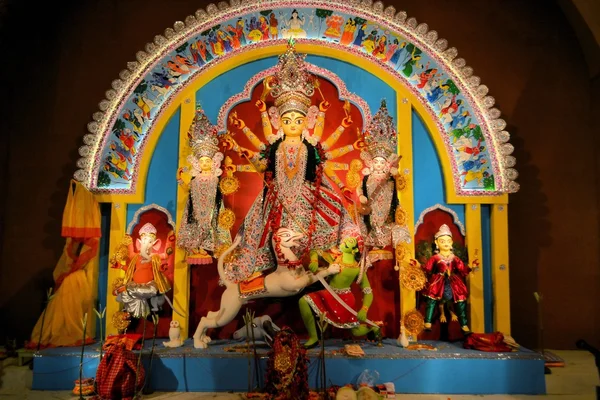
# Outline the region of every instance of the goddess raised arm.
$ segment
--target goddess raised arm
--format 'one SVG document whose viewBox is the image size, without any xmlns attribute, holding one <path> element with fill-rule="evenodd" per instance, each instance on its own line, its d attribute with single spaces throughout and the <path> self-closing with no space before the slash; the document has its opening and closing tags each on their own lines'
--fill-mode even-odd
<svg viewBox="0 0 600 400">
<path fill-rule="evenodd" d="M 323 114 L 329 106 L 325 100 L 321 101 L 320 108 L 312 104 L 312 98 L 315 92 L 314 77 L 309 73 L 304 61 L 305 56 L 296 53 L 291 41 L 286 53 L 280 56 L 275 75 L 265 79 L 266 94 L 255 104 L 260 112 L 266 143 L 262 142 L 234 113 L 229 120 L 232 125 L 243 132 L 257 151 L 243 148 L 229 135 L 226 141 L 229 147 L 248 160 L 257 171 L 265 173 L 265 190 L 261 191 L 248 213 L 240 232 L 243 237 L 230 262 L 225 265 L 228 276 L 233 282 L 243 280 L 255 272 L 271 268 L 275 265 L 270 244 L 271 233 L 280 227 L 285 227 L 304 234 L 304 238 L 298 249 L 300 253 L 315 249 L 327 249 L 338 244 L 342 222 L 351 220 L 328 181 L 324 179 L 326 155 L 318 139 L 322 133 L 324 116 L 318 117 L 319 109 Z M 352 122 L 350 118 L 346 118 L 334 138 L 327 143 L 331 146 Z M 275 100 L 267 114 L 265 101 L 268 94 Z M 315 128 L 316 121 L 321 121 L 321 128 Z M 309 133 L 314 127 L 316 135 Z"/>
</svg>

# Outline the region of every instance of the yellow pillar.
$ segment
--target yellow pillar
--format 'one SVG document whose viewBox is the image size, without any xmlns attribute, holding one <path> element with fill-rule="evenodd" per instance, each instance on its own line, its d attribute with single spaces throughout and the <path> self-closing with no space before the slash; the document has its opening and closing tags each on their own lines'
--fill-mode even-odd
<svg viewBox="0 0 600 400">
<path fill-rule="evenodd" d="M 402 93 L 398 93 L 397 98 L 398 140 L 398 154 L 402 157 L 399 164 L 399 174 L 403 174 L 406 180 L 406 188 L 402 191 L 398 191 L 398 196 L 400 204 L 406 212 L 407 216 L 407 222 L 406 226 L 410 233 L 410 237 L 414 240 L 414 221 L 413 178 L 412 131 L 412 104 Z M 401 315 L 416 308 L 416 295 L 414 291 L 407 289 L 400 285 Z M 407 247 L 408 253 L 408 257 L 415 258 L 413 242 Z"/>
<path fill-rule="evenodd" d="M 127 204 L 116 202 L 112 203 L 110 224 L 109 245 L 109 260 L 116 251 L 117 246 L 121 243 L 126 233 L 126 216 Z M 120 306 L 112 292 L 112 283 L 118 278 L 124 276 L 123 270 L 111 268 L 109 264 L 108 269 L 106 307 L 105 331 L 107 336 L 119 333 L 112 323 L 112 318 L 114 314 L 120 310 Z"/>
<path fill-rule="evenodd" d="M 469 276 L 469 300 L 470 310 L 469 321 L 471 330 L 475 332 L 485 332 L 484 307 L 484 284 L 482 262 L 482 247 L 481 208 L 479 204 L 466 204 L 465 214 L 466 224 L 466 245 L 468 249 L 468 256 L 472 271 Z"/>
<path fill-rule="evenodd" d="M 174 312 L 172 318 L 180 323 L 181 330 L 181 335 L 184 340 L 187 336 L 189 325 L 190 283 L 190 274 L 189 265 L 185 262 L 186 255 L 184 250 L 176 246 L 175 255 L 173 294 L 173 302 L 178 311 L 182 312 L 184 317 Z M 193 120 L 195 112 L 195 92 L 189 90 L 187 95 L 181 104 L 180 121 L 179 160 L 178 165 L 183 168 L 186 164 L 187 149 L 188 143 L 187 136 L 188 130 Z M 176 230 L 178 229 L 180 225 L 188 194 L 185 188 L 178 186 L 177 193 Z M 173 179 L 176 179 L 176 171 L 173 171 Z"/>
<path fill-rule="evenodd" d="M 507 204 L 494 204 L 491 213 L 491 241 L 492 273 L 494 304 L 494 330 L 502 332 L 506 335 L 510 335 L 511 331 L 510 318 L 509 268 L 508 233 L 508 214 Z"/>
</svg>

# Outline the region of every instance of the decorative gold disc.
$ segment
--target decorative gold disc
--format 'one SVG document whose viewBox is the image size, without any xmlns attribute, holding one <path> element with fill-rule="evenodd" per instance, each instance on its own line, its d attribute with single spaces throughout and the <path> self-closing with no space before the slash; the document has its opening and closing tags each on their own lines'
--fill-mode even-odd
<svg viewBox="0 0 600 400">
<path fill-rule="evenodd" d="M 399 191 L 404 191 L 406 188 L 407 184 L 407 180 L 403 173 L 399 173 L 396 177 L 396 189 Z"/>
<path fill-rule="evenodd" d="M 349 169 L 351 171 L 356 172 L 360 171 L 363 167 L 363 162 L 358 159 L 354 159 L 350 162 Z"/>
<path fill-rule="evenodd" d="M 416 337 L 423 331 L 424 327 L 424 317 L 419 311 L 415 309 L 404 314 L 402 321 L 406 331 L 410 334 Z"/>
<path fill-rule="evenodd" d="M 420 291 L 425 287 L 426 281 L 426 277 L 424 273 L 420 267 L 416 265 L 410 265 L 405 267 L 401 270 L 400 277 L 401 282 L 404 287 L 410 290 L 416 291 Z"/>
<path fill-rule="evenodd" d="M 399 205 L 396 209 L 395 216 L 395 220 L 396 224 L 403 226 L 406 225 L 408 219 L 407 214 L 407 212 L 400 206 Z"/>
<path fill-rule="evenodd" d="M 346 180 L 346 186 L 351 189 L 355 189 L 359 186 L 360 182 L 360 175 L 356 172 L 350 171 L 347 173 Z"/>
<path fill-rule="evenodd" d="M 219 184 L 219 186 L 220 190 L 223 195 L 230 195 L 234 193 L 238 190 L 240 186 L 239 181 L 236 176 L 227 176 L 223 178 L 222 178 Z"/>
<path fill-rule="evenodd" d="M 231 209 L 225 208 L 219 213 L 218 222 L 219 227 L 226 230 L 230 230 L 233 226 L 235 222 L 236 216 L 235 218 L 235 214 Z"/>
<path fill-rule="evenodd" d="M 395 252 L 396 259 L 398 263 L 402 262 L 405 258 L 407 251 L 407 250 L 402 244 L 398 244 L 396 247 Z"/>
</svg>

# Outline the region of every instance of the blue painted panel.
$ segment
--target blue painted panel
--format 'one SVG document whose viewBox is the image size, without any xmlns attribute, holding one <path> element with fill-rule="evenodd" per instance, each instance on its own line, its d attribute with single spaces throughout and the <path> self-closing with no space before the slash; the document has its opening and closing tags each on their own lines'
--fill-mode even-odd
<svg viewBox="0 0 600 400">
<path fill-rule="evenodd" d="M 106 306 L 107 301 L 108 273 L 109 245 L 110 229 L 111 207 L 111 203 L 100 203 L 101 217 L 101 235 L 99 246 L 99 269 L 97 287 L 98 285 L 98 292 L 96 308 L 101 312 Z M 96 339 L 100 339 L 100 330 L 96 328 Z"/>
<path fill-rule="evenodd" d="M 243 90 L 245 85 L 254 75 L 271 67 L 277 64 L 277 57 L 270 57 L 245 64 L 232 69 L 222 74 L 205 85 L 196 94 L 196 99 L 202 106 L 207 116 L 212 123 L 216 123 L 219 111 L 221 107 L 229 98 Z"/>
<path fill-rule="evenodd" d="M 460 220 L 464 225 L 465 217 L 464 205 L 458 204 L 448 205 L 445 200 L 445 183 L 443 177 L 442 169 L 439 157 L 436 151 L 434 143 L 425 125 L 417 113 L 413 109 L 412 119 L 413 141 L 414 198 L 415 216 L 415 223 L 424 210 L 436 204 L 441 204 L 451 209 L 456 212 Z"/>
<path fill-rule="evenodd" d="M 484 290 L 484 316 L 485 332 L 493 332 L 493 317 L 494 303 L 493 292 L 491 258 L 491 205 L 481 205 L 482 246 L 483 268 Z"/>
<path fill-rule="evenodd" d="M 305 59 L 311 63 L 335 73 L 346 85 L 348 91 L 357 95 L 367 102 L 373 115 L 380 106 L 381 100 L 385 98 L 387 102 L 387 107 L 391 116 L 396 120 L 397 116 L 396 92 L 383 81 L 366 71 L 358 67 L 336 59 L 319 56 L 310 55 Z"/>
<path fill-rule="evenodd" d="M 395 340 L 384 340 L 383 348 L 367 344 L 363 347 L 368 356 L 362 359 L 351 358 L 330 354 L 344 345 L 342 341 L 329 341 L 326 345 L 326 363 L 327 381 L 340 386 L 356 382 L 359 375 L 366 369 L 379 371 L 379 382 L 394 382 L 397 393 L 491 394 L 545 394 L 544 362 L 539 354 L 525 349 L 510 354 L 481 352 L 465 349 L 458 343 L 428 342 L 436 347 L 439 351 L 425 354 L 400 348 L 395 344 Z M 246 391 L 248 386 L 248 358 L 243 354 L 226 352 L 223 346 L 230 346 L 235 342 L 221 341 L 213 342 L 207 350 L 194 350 L 190 340 L 183 347 L 176 349 L 157 349 L 148 381 L 153 389 L 159 391 L 188 391 L 193 392 Z M 34 390 L 72 390 L 74 380 L 78 378 L 79 348 L 44 349 L 41 356 L 34 359 Z M 97 346 L 87 346 L 84 357 L 84 377 L 94 376 L 98 359 Z M 317 387 L 319 367 L 317 358 L 318 352 L 314 350 L 309 352 L 309 385 L 313 388 Z M 261 377 L 266 373 L 266 350 L 259 349 Z M 147 341 L 143 360 L 147 373 L 149 365 L 149 345 Z"/>
<path fill-rule="evenodd" d="M 145 205 L 154 203 L 167 209 L 175 219 L 177 188 L 176 177 L 178 165 L 179 143 L 180 109 L 178 109 L 172 116 L 166 126 L 155 148 L 149 168 L 146 185 L 145 204 L 130 204 L 127 208 L 127 225 L 132 220 L 135 212 Z"/>
<path fill-rule="evenodd" d="M 365 100 L 374 115 L 384 97 L 387 101 L 387 106 L 391 116 L 396 119 L 396 98 L 395 91 L 384 82 L 375 76 L 355 66 L 336 59 L 312 55 L 307 57 L 308 62 L 331 71 L 338 75 L 345 83 L 349 91 L 359 96 Z M 232 96 L 242 91 L 246 83 L 256 74 L 277 64 L 277 57 L 270 57 L 242 65 L 228 71 L 208 83 L 196 93 L 196 99 L 202 106 L 211 122 L 216 123 L 220 107 Z"/>
</svg>

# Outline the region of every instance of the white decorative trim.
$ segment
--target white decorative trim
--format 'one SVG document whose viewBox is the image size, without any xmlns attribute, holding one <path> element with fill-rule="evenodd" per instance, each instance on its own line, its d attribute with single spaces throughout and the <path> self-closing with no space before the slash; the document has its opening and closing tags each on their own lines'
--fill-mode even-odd
<svg viewBox="0 0 600 400">
<path fill-rule="evenodd" d="M 167 216 L 168 223 L 175 231 L 175 223 L 170 213 L 167 209 L 163 207 L 153 203 L 142 207 L 135 212 L 133 217 L 128 226 L 126 231 L 128 235 L 131 235 L 135 227 L 139 222 L 139 218 L 141 214 L 150 210 L 155 209 L 162 212 Z"/>
<path fill-rule="evenodd" d="M 463 224 L 455 211 L 445 206 L 440 204 L 435 205 L 430 207 L 422 211 L 416 223 L 415 224 L 414 231 L 417 232 L 417 228 L 424 222 L 425 215 L 434 210 L 439 209 L 452 215 L 454 224 L 459 227 L 459 229 L 462 235 L 466 237 L 466 230 Z"/>
<path fill-rule="evenodd" d="M 324 77 L 332 83 L 338 91 L 339 99 L 349 101 L 357 107 L 361 113 L 363 122 L 363 130 L 369 123 L 371 119 L 370 107 L 361 97 L 348 91 L 344 82 L 335 74 L 327 69 L 321 68 L 313 64 L 306 62 L 305 64 L 309 72 L 315 75 Z M 254 89 L 262 80 L 268 76 L 272 75 L 276 72 L 277 66 L 274 66 L 253 76 L 246 84 L 243 91 L 229 98 L 219 110 L 217 122 L 217 128 L 219 132 L 226 132 L 226 119 L 232 108 L 241 103 L 251 100 L 251 96 Z M 262 112 L 261 118 L 263 113 L 268 115 L 268 112 Z"/>
</svg>

